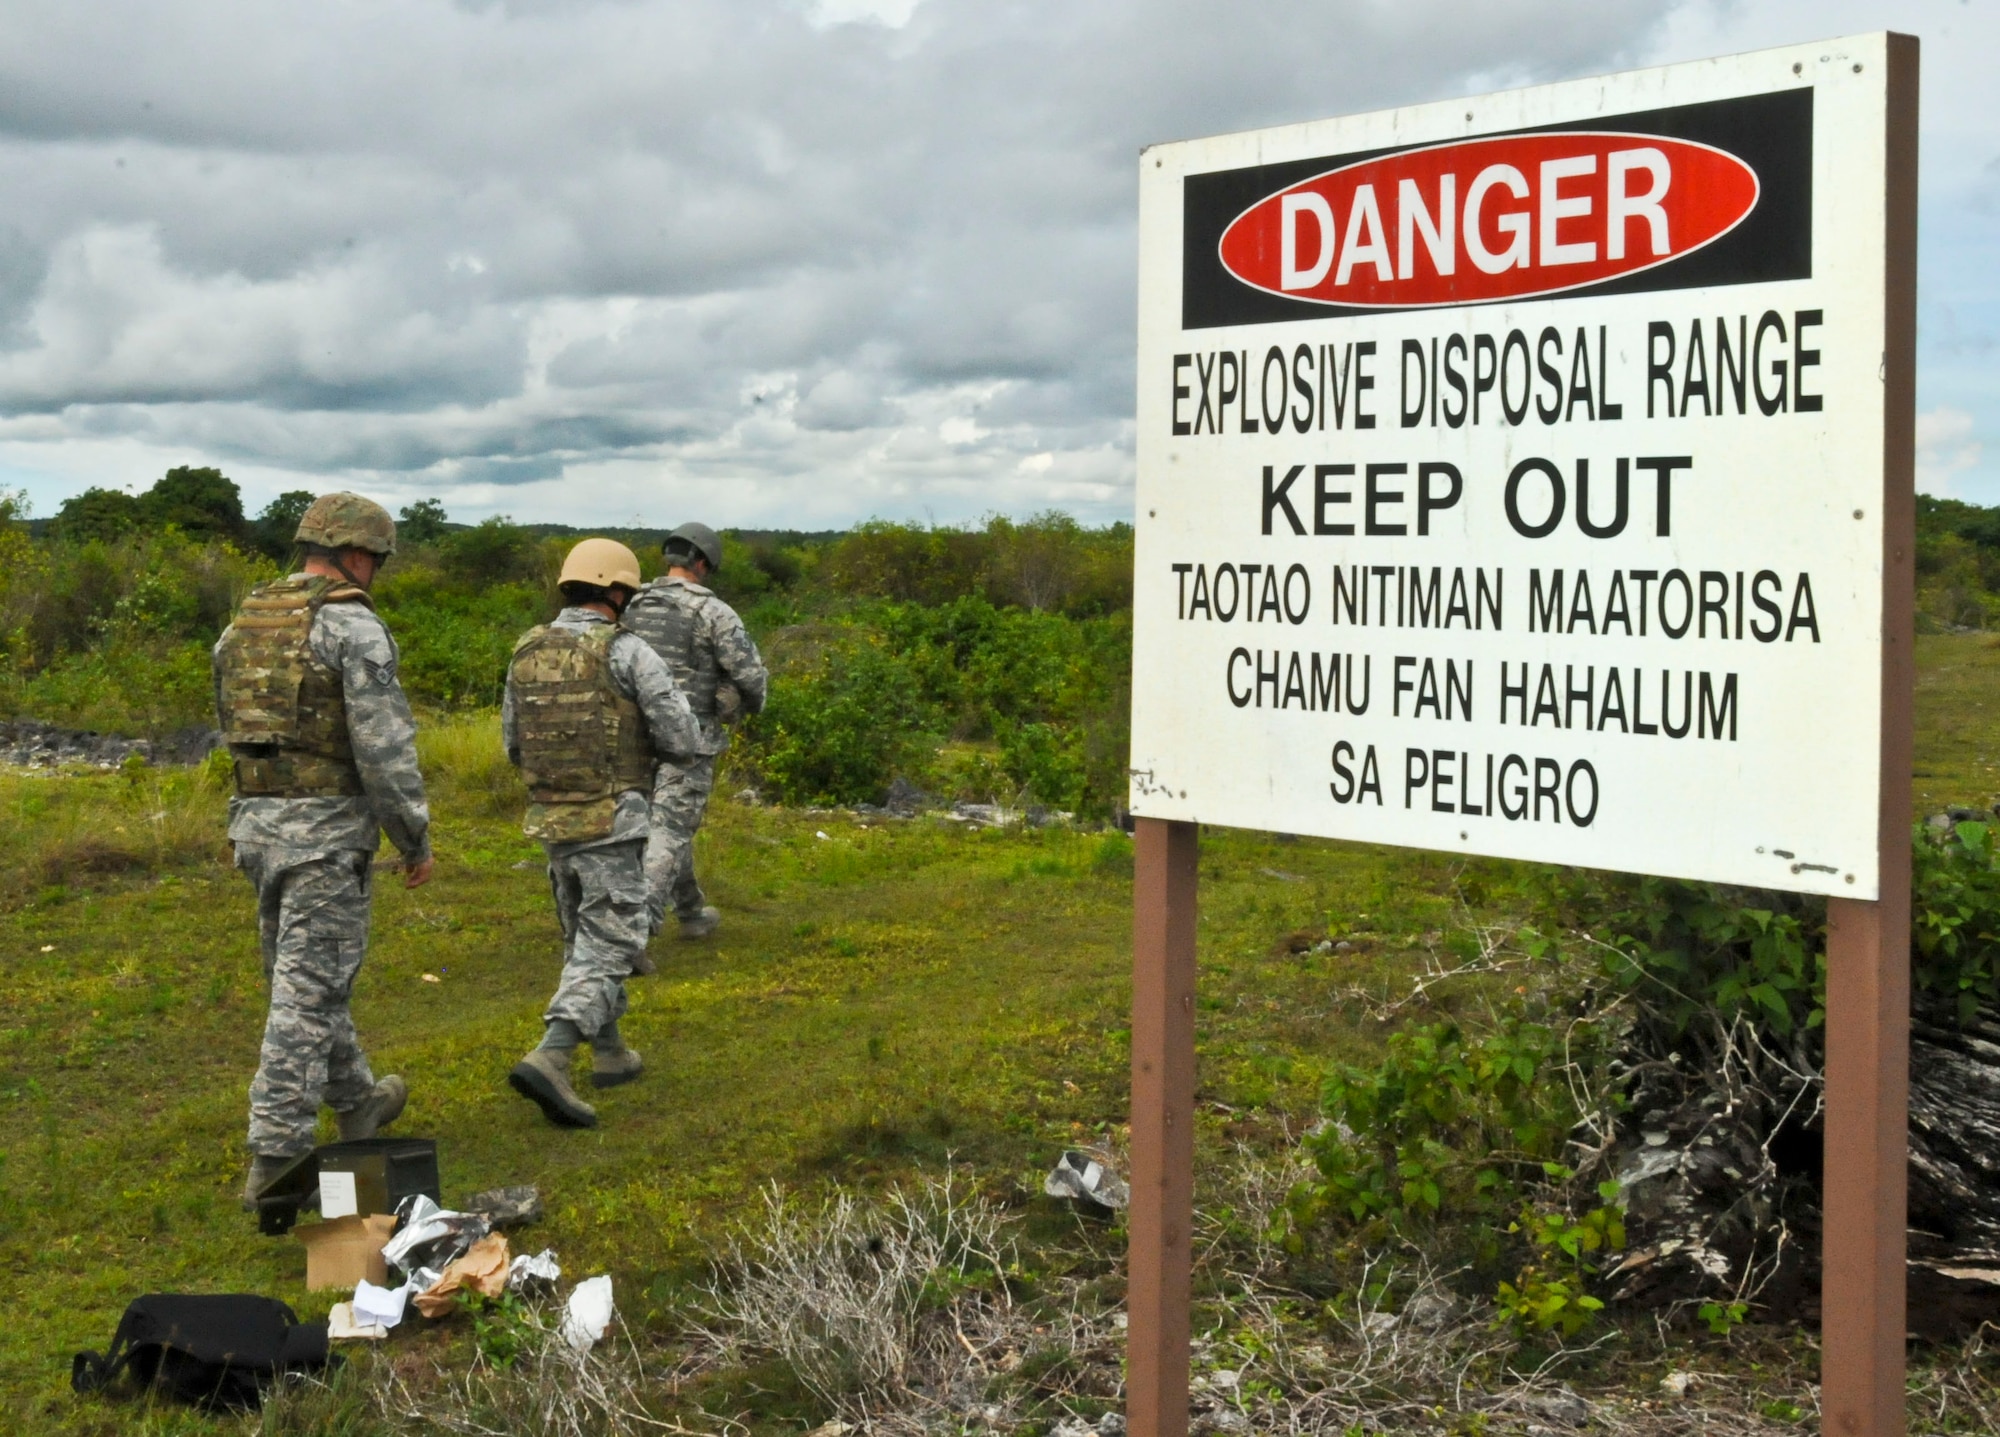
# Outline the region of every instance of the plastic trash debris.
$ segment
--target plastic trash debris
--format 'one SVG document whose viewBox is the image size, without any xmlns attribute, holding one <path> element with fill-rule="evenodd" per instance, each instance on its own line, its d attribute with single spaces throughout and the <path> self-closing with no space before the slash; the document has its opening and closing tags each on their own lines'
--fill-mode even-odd
<svg viewBox="0 0 2000 1437">
<path fill-rule="evenodd" d="M 489 1233 L 446 1267 L 437 1283 L 416 1295 L 414 1301 L 418 1311 L 428 1318 L 437 1318 L 454 1308 L 459 1291 L 469 1291 L 490 1299 L 499 1297 L 505 1290 L 509 1272 L 508 1240 L 501 1233 Z"/>
<path fill-rule="evenodd" d="M 562 1270 L 552 1249 L 546 1249 L 532 1256 L 524 1254 L 515 1257 L 509 1267 L 506 1285 L 509 1291 L 520 1292 L 536 1285 L 552 1285 L 560 1279 Z"/>
<path fill-rule="evenodd" d="M 363 1278 L 357 1285 L 353 1299 L 349 1306 L 357 1323 L 378 1325 L 385 1330 L 398 1326 L 403 1319 L 410 1290 L 407 1283 L 393 1288 L 377 1285 Z"/>
<path fill-rule="evenodd" d="M 488 1235 L 492 1227 L 484 1216 L 441 1209 L 429 1198 L 421 1194 L 406 1199 L 398 1208 L 399 1227 L 383 1249 L 384 1261 L 408 1274 L 418 1267 L 442 1269 Z"/>
<path fill-rule="evenodd" d="M 532 1185 L 499 1187 L 475 1195 L 464 1203 L 464 1211 L 484 1217 L 493 1228 L 502 1230 L 530 1224 L 540 1220 L 544 1211 L 538 1188 Z"/>
<path fill-rule="evenodd" d="M 341 1302 L 333 1306 L 329 1313 L 327 1335 L 329 1340 L 381 1340 L 386 1338 L 388 1329 L 386 1325 L 358 1320 L 352 1302 Z"/>
<path fill-rule="evenodd" d="M 609 1275 L 600 1275 L 585 1280 L 572 1291 L 561 1323 L 561 1335 L 571 1348 L 582 1354 L 587 1354 L 608 1328 L 614 1311 L 611 1279 Z"/>
<path fill-rule="evenodd" d="M 1064 1152 L 1045 1180 L 1044 1191 L 1047 1196 L 1078 1199 L 1109 1209 L 1122 1209 L 1129 1204 L 1129 1187 L 1110 1167 L 1102 1156 L 1087 1151 L 1071 1149 Z"/>
</svg>

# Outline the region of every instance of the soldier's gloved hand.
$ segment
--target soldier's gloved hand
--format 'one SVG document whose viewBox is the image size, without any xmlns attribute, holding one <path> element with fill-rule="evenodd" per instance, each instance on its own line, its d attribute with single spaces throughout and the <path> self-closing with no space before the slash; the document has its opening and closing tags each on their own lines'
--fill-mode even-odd
<svg viewBox="0 0 2000 1437">
<path fill-rule="evenodd" d="M 415 863 L 405 862 L 405 889 L 414 889 L 430 881 L 433 874 L 435 860 L 433 855 L 426 855 L 423 859 Z"/>
<path fill-rule="evenodd" d="M 721 723 L 730 724 L 739 721 L 743 714 L 744 706 L 741 693 L 732 683 L 724 682 L 718 685 L 716 696 L 716 717 Z"/>
</svg>

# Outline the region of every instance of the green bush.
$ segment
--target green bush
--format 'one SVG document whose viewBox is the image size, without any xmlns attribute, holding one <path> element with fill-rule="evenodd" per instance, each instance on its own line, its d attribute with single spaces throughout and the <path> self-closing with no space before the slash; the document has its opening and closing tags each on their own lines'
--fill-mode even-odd
<svg viewBox="0 0 2000 1437">
<path fill-rule="evenodd" d="M 551 616 L 550 604 L 537 586 L 511 582 L 478 589 L 452 583 L 434 568 L 416 566 L 390 569 L 376 587 L 376 606 L 399 644 L 401 681 L 415 703 L 452 708 L 498 705 L 513 646 L 523 632 Z"/>
<path fill-rule="evenodd" d="M 1322 1102 L 1329 1122 L 1305 1142 L 1319 1175 L 1296 1188 L 1287 1207 L 1293 1244 L 1328 1216 L 1396 1231 L 1435 1227 L 1440 1220 L 1479 1220 L 1487 1225 L 1477 1242 L 1490 1258 L 1497 1241 L 1491 1221 L 1518 1208 L 1524 1184 L 1545 1177 L 1577 1115 L 1569 1085 L 1557 1079 L 1564 1061 L 1576 1061 L 1596 1034 L 1571 1035 L 1567 1053 L 1562 1033 L 1511 1013 L 1492 1031 L 1475 1039 L 1449 1020 L 1395 1034 L 1384 1061 L 1372 1068 L 1339 1065 L 1326 1078 Z"/>
<path fill-rule="evenodd" d="M 156 735 L 215 722 L 209 646 L 198 642 L 145 642 L 127 637 L 80 654 L 67 655 L 12 689 L 10 706 L 16 713 L 68 727 L 118 734 Z"/>
<path fill-rule="evenodd" d="M 926 702 L 914 668 L 877 635 L 857 628 L 845 631 L 775 685 L 766 709 L 746 725 L 740 762 L 760 776 L 775 798 L 794 804 L 845 804 L 880 801 L 895 771 L 933 739 L 941 716 Z"/>
<path fill-rule="evenodd" d="M 444 537 L 438 545 L 445 573 L 460 586 L 470 587 L 507 582 L 518 578 L 528 553 L 535 543 L 533 536 L 507 519 L 496 516 L 483 521 L 478 525 Z"/>
<path fill-rule="evenodd" d="M 1919 828 L 1913 855 L 1912 961 L 1914 986 L 1919 998 L 1954 1015 L 1960 1023 L 1970 1022 L 1982 1006 L 1996 1001 L 1996 955 L 2000 953 L 2000 859 L 1992 826 L 1983 822 L 1958 822 L 1937 833 Z"/>
</svg>

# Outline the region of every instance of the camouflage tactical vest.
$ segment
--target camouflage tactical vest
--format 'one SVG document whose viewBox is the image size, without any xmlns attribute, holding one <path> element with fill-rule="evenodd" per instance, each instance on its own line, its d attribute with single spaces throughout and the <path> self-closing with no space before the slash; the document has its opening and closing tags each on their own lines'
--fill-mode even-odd
<svg viewBox="0 0 2000 1437">
<path fill-rule="evenodd" d="M 696 643 L 701 608 L 708 596 L 708 591 L 657 580 L 643 588 L 626 609 L 621 620 L 623 627 L 643 638 L 667 664 L 690 709 L 705 731 L 714 730 L 717 711 L 717 691 L 722 678 L 712 650 Z"/>
<path fill-rule="evenodd" d="M 523 827 L 528 836 L 552 843 L 581 842 L 612 833 L 617 795 L 629 789 L 651 790 L 655 759 L 644 717 L 637 704 L 617 691 L 611 676 L 609 649 L 619 629 L 606 623 L 579 630 L 550 625 L 532 629 L 516 644 L 508 676 L 515 702 L 515 732 L 522 774 L 531 798 Z"/>
<path fill-rule="evenodd" d="M 232 754 L 238 796 L 291 798 L 359 795 L 364 791 L 349 741 L 342 675 L 319 660 L 308 643 L 314 617 L 329 602 L 358 602 L 372 606 L 365 591 L 346 582 L 320 576 L 296 576 L 259 586 L 251 592 L 219 644 L 217 658 L 223 738 Z"/>
</svg>

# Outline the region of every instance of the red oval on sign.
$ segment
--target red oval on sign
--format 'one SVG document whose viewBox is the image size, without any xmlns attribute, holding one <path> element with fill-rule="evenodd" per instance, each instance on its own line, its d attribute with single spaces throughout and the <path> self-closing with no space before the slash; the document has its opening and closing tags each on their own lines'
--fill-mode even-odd
<svg viewBox="0 0 2000 1437">
<path fill-rule="evenodd" d="M 1554 132 L 1490 137 L 1401 152 L 1338 168 L 1269 195 L 1235 217 L 1218 246 L 1223 266 L 1238 280 L 1271 293 L 1310 302 L 1359 307 L 1423 307 L 1531 297 L 1571 290 L 1668 263 L 1720 238 L 1750 214 L 1760 196 L 1757 174 L 1742 160 L 1714 147 L 1660 136 L 1607 132 Z"/>
</svg>

